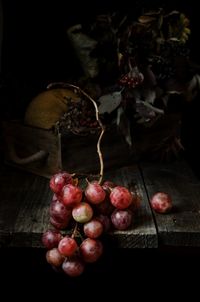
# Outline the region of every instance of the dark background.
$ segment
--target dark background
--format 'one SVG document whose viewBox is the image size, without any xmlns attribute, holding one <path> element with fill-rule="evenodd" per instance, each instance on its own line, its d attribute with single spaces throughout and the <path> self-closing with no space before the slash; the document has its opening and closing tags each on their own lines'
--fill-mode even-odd
<svg viewBox="0 0 200 302">
<path fill-rule="evenodd" d="M 88 264 L 84 274 L 76 278 L 71 278 L 64 274 L 54 272 L 49 265 L 44 261 L 45 257 L 45 250 L 33 249 L 16 249 L 0 250 L 1 280 L 1 295 L 9 300 L 10 297 L 24 299 L 28 300 L 30 296 L 35 301 L 46 301 L 54 299 L 58 301 L 62 300 L 67 301 L 106 301 L 120 301 L 133 301 L 137 299 L 143 300 L 144 298 L 156 301 L 161 301 L 165 299 L 170 301 L 177 296 L 180 300 L 182 296 L 190 301 L 195 301 L 199 293 L 199 274 L 200 264 L 199 257 L 200 253 L 199 249 L 193 249 L 189 248 L 181 249 L 180 248 L 174 249 L 168 248 L 162 249 L 154 249 L 114 250 L 111 248 L 107 248 L 101 258 L 95 264 Z"/>
<path fill-rule="evenodd" d="M 144 8 L 164 7 L 168 9 L 180 9 L 190 18 L 192 34 L 190 39 L 191 51 L 191 59 L 200 64 L 198 35 L 199 13 L 197 7 L 197 1 L 191 0 L 186 3 L 182 1 L 122 1 L 118 4 L 113 1 L 82 1 L 80 5 L 75 1 L 40 1 L 35 0 L 23 1 L 2 0 L 4 17 L 1 74 L 0 104 L 1 108 L 1 117 L 5 118 L 16 115 L 23 115 L 24 109 L 34 95 L 43 90 L 47 84 L 53 81 L 64 81 L 70 79 L 74 73 L 81 71 L 72 49 L 67 39 L 66 32 L 67 27 L 73 24 L 81 22 L 95 14 L 110 11 L 122 10 L 139 15 Z M 4 283 L 8 282 L 12 286 L 17 283 L 22 282 L 20 289 L 22 295 L 26 286 L 34 287 L 33 281 L 36 287 L 40 284 L 44 292 L 47 285 L 47 294 L 51 294 L 51 290 L 55 292 L 66 286 L 66 281 L 71 291 L 79 286 L 84 289 L 90 290 L 91 286 L 96 286 L 100 292 L 105 290 L 105 285 L 117 295 L 116 285 L 124 289 L 126 294 L 137 292 L 144 285 L 152 285 L 152 297 L 161 289 L 165 294 L 170 291 L 179 288 L 178 281 L 182 282 L 181 292 L 188 290 L 188 282 L 194 280 L 193 294 L 196 286 L 194 275 L 199 269 L 199 251 L 187 250 L 180 252 L 180 250 L 174 251 L 136 251 L 132 252 L 120 251 L 107 254 L 95 271 L 97 279 L 95 284 L 94 272 L 92 268 L 88 270 L 85 279 L 80 278 L 76 281 L 63 278 L 55 275 L 44 261 L 44 251 L 23 250 L 19 249 L 15 250 L 11 249 L 0 251 L 1 271 L 4 275 Z M 199 149 L 197 145 L 199 122 L 199 103 L 197 99 L 193 104 L 189 104 L 185 110 L 184 119 L 186 126 L 185 135 L 188 146 L 188 158 L 193 165 L 194 170 L 198 173 L 198 159 Z M 29 280 L 30 276 L 36 280 Z M 54 282 L 56 279 L 60 286 Z M 22 273 L 22 278 L 17 277 Z M 144 293 L 140 291 L 140 295 Z"/>
<path fill-rule="evenodd" d="M 176 9 L 180 10 L 186 14 L 191 21 L 192 34 L 190 38 L 191 48 L 191 57 L 195 62 L 199 61 L 199 47 L 197 42 L 198 32 L 198 20 L 199 16 L 196 2 L 192 0 L 186 4 L 182 1 L 123 1 L 118 4 L 114 1 L 81 1 L 78 3 L 75 1 L 62 1 L 58 0 L 46 1 L 32 0 L 26 1 L 2 0 L 4 16 L 4 30 L 2 56 L 2 77 L 4 90 L 4 98 L 0 98 L 3 103 L 3 108 L 8 109 L 16 114 L 17 112 L 22 114 L 24 109 L 32 97 L 45 88 L 49 82 L 70 79 L 74 73 L 81 72 L 79 64 L 67 39 L 66 31 L 69 26 L 86 20 L 98 13 L 103 13 L 117 11 L 123 11 L 137 16 L 144 10 L 163 7 L 167 10 Z"/>
<path fill-rule="evenodd" d="M 125 0 L 118 3 L 114 1 L 81 1 L 78 3 L 75 1 L 63 1 L 57 0 L 47 1 L 31 0 L 27 1 L 1 0 L 3 5 L 4 22 L 3 27 L 3 38 L 1 76 L 0 81 L 1 85 L 0 94 L 1 118 L 10 118 L 23 117 L 26 106 L 36 94 L 45 89 L 48 84 L 54 81 L 69 81 L 76 75 L 81 74 L 81 68 L 78 61 L 75 56 L 72 48 L 67 38 L 66 29 L 73 24 L 84 22 L 97 14 L 117 11 L 121 11 L 138 16 L 145 10 L 162 7 L 170 11 L 174 9 L 182 11 L 190 20 L 191 35 L 189 41 L 191 60 L 200 65 L 200 58 L 199 54 L 200 48 L 198 41 L 199 37 L 199 12 L 197 2 L 193 0 L 187 1 L 165 1 L 157 0 L 129 1 Z M 183 120 L 182 135 L 187 151 L 186 155 L 191 162 L 196 173 L 199 174 L 199 148 L 197 143 L 198 137 L 200 104 L 199 96 L 190 104 L 186 104 L 183 113 Z"/>
</svg>

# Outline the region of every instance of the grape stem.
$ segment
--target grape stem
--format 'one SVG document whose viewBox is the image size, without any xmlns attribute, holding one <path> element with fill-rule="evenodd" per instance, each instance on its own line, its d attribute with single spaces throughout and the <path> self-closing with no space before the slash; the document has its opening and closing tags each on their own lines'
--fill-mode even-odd
<svg viewBox="0 0 200 302">
<path fill-rule="evenodd" d="M 78 228 L 78 222 L 76 222 L 75 226 L 72 233 L 71 238 L 75 239 L 73 238 L 78 237 L 80 237 L 82 242 L 84 239 L 81 234 Z"/>
<path fill-rule="evenodd" d="M 97 104 L 94 99 L 79 87 L 75 85 L 67 83 L 62 83 L 62 86 L 72 88 L 76 90 L 81 94 L 83 95 L 93 103 L 95 110 L 96 119 L 101 129 L 101 132 L 98 139 L 97 146 L 97 151 L 99 159 L 100 167 L 99 178 L 98 183 L 101 184 L 103 179 L 104 170 L 104 166 L 103 157 L 101 150 L 101 142 L 103 135 L 105 131 L 105 127 L 102 123 L 99 116 L 99 113 Z M 48 85 L 47 89 L 51 88 L 54 85 L 52 84 L 50 85 Z"/>
<path fill-rule="evenodd" d="M 77 236 L 78 230 L 78 223 L 76 222 L 73 232 L 71 236 L 71 238 L 73 238 Z"/>
</svg>

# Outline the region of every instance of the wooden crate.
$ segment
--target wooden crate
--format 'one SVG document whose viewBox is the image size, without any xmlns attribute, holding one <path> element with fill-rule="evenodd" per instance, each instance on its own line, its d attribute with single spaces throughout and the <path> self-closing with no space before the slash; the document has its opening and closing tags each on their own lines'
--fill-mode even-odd
<svg viewBox="0 0 200 302">
<path fill-rule="evenodd" d="M 69 171 L 71 173 L 99 173 L 99 160 L 96 147 L 98 136 L 97 134 L 92 134 L 85 136 L 79 136 L 72 134 L 62 135 L 58 132 L 56 133 L 52 131 L 27 126 L 18 121 L 8 121 L 3 123 L 3 132 L 5 144 L 5 162 L 8 164 L 42 176 L 49 177 L 61 169 Z M 134 161 L 134 157 L 133 153 L 115 127 L 106 131 L 102 139 L 101 148 L 104 160 L 104 170 L 106 171 L 116 167 L 118 167 L 129 164 Z M 30 163 L 26 159 L 37 153 L 37 154 L 42 153 L 43 157 Z"/>
</svg>

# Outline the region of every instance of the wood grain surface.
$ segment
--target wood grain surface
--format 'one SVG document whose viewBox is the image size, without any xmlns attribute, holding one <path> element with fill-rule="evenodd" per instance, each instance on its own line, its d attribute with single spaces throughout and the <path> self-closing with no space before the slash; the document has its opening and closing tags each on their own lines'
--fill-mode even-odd
<svg viewBox="0 0 200 302">
<path fill-rule="evenodd" d="M 159 214 L 154 212 L 154 215 L 158 232 L 159 239 L 159 243 L 163 245 L 180 246 L 200 246 L 200 179 L 197 178 L 188 164 L 183 159 L 169 164 L 155 164 L 147 163 L 141 165 L 143 175 L 149 198 L 151 198 L 153 194 L 159 191 L 163 191 L 168 193 L 171 195 L 173 202 L 173 210 L 167 214 Z"/>
<path fill-rule="evenodd" d="M 0 211 L 0 242 L 1 246 L 39 247 L 42 247 L 41 239 L 42 233 L 50 227 L 49 220 L 49 206 L 52 198 L 52 194 L 49 188 L 49 182 L 46 178 L 28 173 L 2 164 L 1 169 L 1 186 L 0 190 L 1 194 Z M 137 188 L 142 200 L 140 208 L 133 219 L 133 223 L 129 230 L 125 231 L 116 231 L 110 232 L 107 236 L 114 246 L 126 248 L 148 248 L 157 247 L 157 235 L 148 201 L 140 173 L 136 165 L 130 167 L 126 167 L 110 172 L 105 175 L 105 179 L 111 180 L 120 185 L 124 185 L 131 189 Z"/>
</svg>

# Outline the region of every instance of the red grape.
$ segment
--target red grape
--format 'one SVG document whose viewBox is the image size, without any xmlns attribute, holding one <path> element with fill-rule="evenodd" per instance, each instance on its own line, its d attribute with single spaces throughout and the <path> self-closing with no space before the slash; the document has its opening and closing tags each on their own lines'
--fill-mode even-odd
<svg viewBox="0 0 200 302">
<path fill-rule="evenodd" d="M 98 220 L 102 223 L 104 232 L 108 232 L 110 230 L 111 226 L 111 221 L 109 217 L 105 215 L 99 214 L 101 215 L 99 215 L 95 218 Z"/>
<path fill-rule="evenodd" d="M 92 182 L 94 183 L 89 183 L 85 190 L 85 195 L 88 201 L 93 204 L 98 204 L 104 201 L 105 197 L 106 197 L 106 193 L 100 184 L 97 183 L 99 182 Z"/>
<path fill-rule="evenodd" d="M 113 211 L 116 208 L 111 204 L 110 200 L 109 195 L 106 191 L 106 197 L 104 201 L 96 205 L 95 206 L 96 211 L 97 209 L 97 213 L 103 214 L 106 215 L 110 215 Z"/>
<path fill-rule="evenodd" d="M 132 221 L 132 217 L 133 215 L 131 211 L 127 209 L 125 210 L 120 210 L 116 209 L 112 214 L 111 216 L 111 220 L 115 228 L 119 230 L 126 230 L 130 226 Z"/>
<path fill-rule="evenodd" d="M 50 187 L 53 192 L 59 194 L 64 186 L 64 185 L 68 184 L 72 184 L 73 183 L 73 179 L 69 173 L 63 171 L 53 175 L 50 180 Z"/>
<path fill-rule="evenodd" d="M 81 202 L 82 198 L 82 191 L 79 187 L 69 184 L 63 187 L 61 194 L 62 201 L 65 206 L 69 207 L 73 207 L 79 203 Z"/>
<path fill-rule="evenodd" d="M 102 223 L 99 220 L 93 219 L 92 220 L 84 224 L 84 229 L 83 227 L 84 232 L 87 237 L 92 238 L 94 239 L 99 237 L 103 232 L 103 227 Z"/>
<path fill-rule="evenodd" d="M 127 188 L 120 186 L 116 186 L 118 187 L 113 188 L 111 194 L 110 193 L 110 198 L 112 205 L 119 209 L 125 209 L 129 207 L 131 205 L 132 201 L 133 198 L 131 193 L 130 192 Z"/>
<path fill-rule="evenodd" d="M 165 213 L 169 212 L 172 208 L 172 199 L 170 195 L 164 192 L 156 192 L 152 197 L 150 201 L 152 207 L 156 212 L 161 213 Z"/>
<path fill-rule="evenodd" d="M 62 267 L 63 271 L 68 275 L 72 277 L 76 277 L 82 274 L 84 270 L 85 266 L 81 259 L 80 259 L 77 257 L 70 257 L 68 260 L 68 258 L 63 262 Z"/>
<path fill-rule="evenodd" d="M 60 253 L 57 248 L 53 248 L 53 249 L 47 251 L 46 256 L 47 262 L 55 267 L 58 267 L 63 264 L 64 258 Z"/>
<path fill-rule="evenodd" d="M 50 220 L 50 222 L 55 228 L 60 230 L 63 229 L 64 229 L 68 226 L 70 219 L 68 220 L 66 220 L 62 222 L 58 221 L 53 217 L 51 215 Z"/>
<path fill-rule="evenodd" d="M 72 215 L 72 210 L 67 208 L 66 207 L 65 205 L 57 200 L 55 200 L 51 202 L 50 209 L 50 215 L 57 221 L 62 223 L 63 222 L 67 220 L 68 222 L 71 219 Z"/>
<path fill-rule="evenodd" d="M 96 262 L 102 254 L 103 250 L 103 246 L 101 242 L 100 241 L 95 239 L 88 238 L 84 240 L 80 246 L 79 250 L 82 257 L 85 262 L 90 262 L 88 263 Z"/>
<path fill-rule="evenodd" d="M 74 207 L 72 211 L 72 215 L 75 221 L 81 223 L 85 223 L 91 220 L 91 219 L 93 215 L 93 210 L 89 203 L 83 202 L 82 202 L 75 207 Z"/>
<path fill-rule="evenodd" d="M 78 246 L 74 238 L 68 237 L 70 236 L 66 236 L 59 242 L 58 249 L 59 251 L 62 255 L 67 256 L 72 256 L 78 248 Z"/>
<path fill-rule="evenodd" d="M 56 230 L 47 230 L 44 234 L 43 232 L 42 238 L 42 242 L 44 246 L 48 249 L 51 249 L 58 246 L 58 244 L 62 238 L 62 236 L 60 232 Z"/>
<path fill-rule="evenodd" d="M 102 185 L 103 189 L 109 193 L 110 193 L 112 188 L 116 187 L 116 186 L 113 182 L 109 181 L 104 181 L 104 183 Z"/>
</svg>

